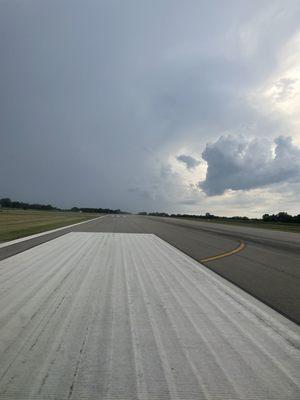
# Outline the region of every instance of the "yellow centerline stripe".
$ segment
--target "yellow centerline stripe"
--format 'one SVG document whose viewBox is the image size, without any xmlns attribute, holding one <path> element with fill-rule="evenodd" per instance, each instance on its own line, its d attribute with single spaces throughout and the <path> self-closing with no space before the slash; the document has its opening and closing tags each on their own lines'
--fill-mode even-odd
<svg viewBox="0 0 300 400">
<path fill-rule="evenodd" d="M 237 253 L 244 249 L 246 246 L 244 242 L 245 241 L 239 240 L 240 244 L 238 247 L 231 251 L 222 253 L 211 257 L 205 258 L 200 260 L 200 262 L 206 262 L 215 260 L 223 258 Z"/>
</svg>

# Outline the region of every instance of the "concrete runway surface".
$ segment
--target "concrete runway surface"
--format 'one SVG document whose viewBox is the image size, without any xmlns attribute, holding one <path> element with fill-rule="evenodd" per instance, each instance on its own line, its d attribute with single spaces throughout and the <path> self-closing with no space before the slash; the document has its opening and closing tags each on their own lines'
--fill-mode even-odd
<svg viewBox="0 0 300 400">
<path fill-rule="evenodd" d="M 244 227 L 240 226 L 167 218 L 149 217 L 129 215 L 110 215 L 100 219 L 92 221 L 60 231 L 9 246 L 0 249 L 0 260 L 37 245 L 71 231 L 108 232 L 153 233 L 195 259 L 200 260 L 234 249 L 239 245 L 239 240 L 243 240 L 246 245 L 242 251 L 227 257 L 203 263 L 208 267 L 295 322 L 300 323 L 300 234 Z"/>
<path fill-rule="evenodd" d="M 160 399 L 265 400 L 300 399 L 300 327 L 294 323 L 153 234 L 132 234 L 81 232 L 72 232 L 2 260 L 0 266 L 0 399 L 67 399 L 120 399 Z M 137 225 L 136 230 L 149 228 L 151 222 L 137 217 L 109 217 L 89 223 L 91 232 L 99 226 L 126 230 L 126 219 Z M 207 239 L 207 247 L 198 255 L 207 256 L 212 252 L 231 248 L 235 240 L 220 236 L 216 243 L 208 233 L 201 240 Z"/>
</svg>

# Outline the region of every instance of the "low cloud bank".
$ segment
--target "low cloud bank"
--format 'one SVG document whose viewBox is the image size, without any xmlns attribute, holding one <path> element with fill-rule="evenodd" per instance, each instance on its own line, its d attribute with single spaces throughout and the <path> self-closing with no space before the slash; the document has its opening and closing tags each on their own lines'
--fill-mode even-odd
<svg viewBox="0 0 300 400">
<path fill-rule="evenodd" d="M 208 144 L 202 154 L 202 158 L 207 162 L 207 172 L 205 180 L 197 185 L 209 196 L 221 195 L 227 190 L 247 190 L 266 186 L 275 183 L 295 181 L 300 181 L 300 148 L 293 144 L 291 137 L 279 136 L 274 141 L 258 138 L 248 138 L 241 136 L 226 135 L 220 137 L 216 142 Z"/>
</svg>

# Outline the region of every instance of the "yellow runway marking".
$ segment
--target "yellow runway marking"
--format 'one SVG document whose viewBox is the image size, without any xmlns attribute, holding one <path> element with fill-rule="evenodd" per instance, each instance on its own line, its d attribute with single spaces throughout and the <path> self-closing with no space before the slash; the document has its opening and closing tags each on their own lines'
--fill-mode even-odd
<svg viewBox="0 0 300 400">
<path fill-rule="evenodd" d="M 231 251 L 222 253 L 215 256 L 210 257 L 206 258 L 200 260 L 200 262 L 206 262 L 215 260 L 223 258 L 237 253 L 244 249 L 246 245 L 245 244 L 241 239 L 240 241 L 240 245 L 235 249 Z"/>
</svg>

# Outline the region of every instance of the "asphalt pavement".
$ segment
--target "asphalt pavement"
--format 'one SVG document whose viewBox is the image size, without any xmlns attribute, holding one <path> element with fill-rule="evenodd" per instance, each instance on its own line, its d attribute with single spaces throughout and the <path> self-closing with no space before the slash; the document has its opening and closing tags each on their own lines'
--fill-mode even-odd
<svg viewBox="0 0 300 400">
<path fill-rule="evenodd" d="M 300 323 L 300 234 L 239 226 L 187 220 L 141 216 L 120 216 L 109 216 L 101 220 L 92 222 L 76 227 L 74 230 L 96 232 L 118 232 L 153 233 L 198 261 L 217 255 L 224 252 L 229 252 L 239 246 L 241 239 L 246 244 L 245 248 L 238 253 L 219 259 L 203 263 L 211 269 L 295 322 Z"/>
<path fill-rule="evenodd" d="M 245 245 L 242 250 L 236 253 L 203 263 L 209 268 L 298 324 L 300 323 L 300 234 L 239 226 L 178 219 L 128 215 L 109 215 L 104 218 L 92 221 L 76 226 L 9 246 L 0 249 L 0 259 L 6 258 L 59 236 L 72 231 L 90 232 L 153 233 L 198 261 L 224 253 L 228 253 L 240 246 L 241 240 Z"/>
</svg>

